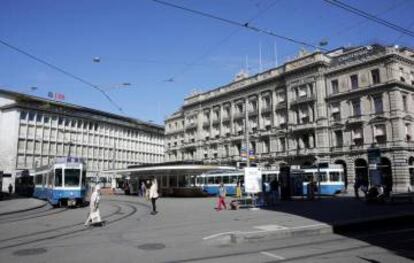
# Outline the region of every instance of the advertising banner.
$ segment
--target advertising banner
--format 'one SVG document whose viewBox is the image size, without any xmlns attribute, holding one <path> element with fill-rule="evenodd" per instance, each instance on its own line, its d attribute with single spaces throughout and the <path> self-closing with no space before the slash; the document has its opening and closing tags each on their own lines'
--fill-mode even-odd
<svg viewBox="0 0 414 263">
<path fill-rule="evenodd" d="M 256 167 L 246 167 L 245 170 L 244 184 L 245 188 L 245 192 L 250 193 L 257 193 L 262 192 L 262 178 L 261 171 Z"/>
</svg>

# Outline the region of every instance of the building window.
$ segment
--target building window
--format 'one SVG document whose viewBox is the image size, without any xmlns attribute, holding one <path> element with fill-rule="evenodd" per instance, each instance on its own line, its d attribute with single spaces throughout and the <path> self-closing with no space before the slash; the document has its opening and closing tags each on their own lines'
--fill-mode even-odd
<svg viewBox="0 0 414 263">
<path fill-rule="evenodd" d="M 404 68 L 400 67 L 400 81 L 405 82 L 404 72 Z"/>
<path fill-rule="evenodd" d="M 27 114 L 27 112 L 23 111 L 20 113 L 20 119 L 22 120 L 26 120 Z"/>
<path fill-rule="evenodd" d="M 277 94 L 278 102 L 281 103 L 281 102 L 285 102 L 286 98 L 285 92 L 278 92 Z"/>
<path fill-rule="evenodd" d="M 373 69 L 375 70 L 371 70 L 371 72 L 372 80 L 373 84 L 377 84 L 380 83 L 380 74 L 379 69 Z"/>
<path fill-rule="evenodd" d="M 343 145 L 343 132 L 339 130 L 340 131 L 336 131 L 334 132 L 335 134 L 335 143 L 336 147 L 342 147 Z"/>
<path fill-rule="evenodd" d="M 284 152 L 285 150 L 286 152 L 286 147 L 285 138 L 279 138 L 280 151 Z"/>
<path fill-rule="evenodd" d="M 376 96 L 373 98 L 374 102 L 374 106 L 375 112 L 376 114 L 380 114 L 383 113 L 383 103 L 382 96 Z"/>
<path fill-rule="evenodd" d="M 29 112 L 28 117 L 29 121 L 34 121 L 35 115 L 35 113 L 33 112 Z"/>
<path fill-rule="evenodd" d="M 262 152 L 265 153 L 269 153 L 270 149 L 270 143 L 269 139 L 264 139 L 262 145 L 263 145 Z"/>
<path fill-rule="evenodd" d="M 407 123 L 406 122 L 405 127 L 406 141 L 408 142 L 412 141 L 411 130 L 411 124 Z"/>
<path fill-rule="evenodd" d="M 408 111 L 408 108 L 407 95 L 403 95 L 402 98 L 403 105 L 403 109 L 404 111 Z"/>
<path fill-rule="evenodd" d="M 374 128 L 374 133 L 375 139 L 378 144 L 385 144 L 386 142 L 386 136 L 385 125 L 376 125 Z"/>
<path fill-rule="evenodd" d="M 356 75 L 352 75 L 350 76 L 351 82 L 351 88 L 353 89 L 357 89 L 359 87 L 358 82 L 358 76 Z"/>
<path fill-rule="evenodd" d="M 358 146 L 362 146 L 363 144 L 363 132 L 362 128 L 357 128 L 353 130 L 352 136 L 354 143 L 354 145 Z"/>
<path fill-rule="evenodd" d="M 412 71 L 410 72 L 411 80 L 411 85 L 414 85 L 414 71 Z"/>
<path fill-rule="evenodd" d="M 361 112 L 360 101 L 359 99 L 357 100 L 352 101 L 353 112 L 353 116 L 357 116 L 355 117 L 361 116 Z"/>
<path fill-rule="evenodd" d="M 339 93 L 339 87 L 338 80 L 332 80 L 331 83 L 332 89 L 332 93 L 335 94 Z"/>
<path fill-rule="evenodd" d="M 339 122 L 341 121 L 340 108 L 340 107 L 339 103 L 335 104 L 332 104 L 331 113 L 332 111 L 332 117 L 334 121 Z"/>
</svg>

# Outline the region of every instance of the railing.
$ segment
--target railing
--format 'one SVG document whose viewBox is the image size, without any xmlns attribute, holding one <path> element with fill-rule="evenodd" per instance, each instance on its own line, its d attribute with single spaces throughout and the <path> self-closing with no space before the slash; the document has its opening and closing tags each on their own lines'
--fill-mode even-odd
<svg viewBox="0 0 414 263">
<path fill-rule="evenodd" d="M 233 118 L 236 119 L 241 119 L 245 117 L 245 113 L 243 112 L 238 112 L 234 114 Z"/>
<path fill-rule="evenodd" d="M 262 106 L 261 113 L 264 114 L 271 113 L 272 109 L 271 110 L 271 106 L 264 106 L 263 108 Z"/>
<path fill-rule="evenodd" d="M 276 106 L 276 110 L 287 108 L 287 102 L 285 101 L 283 102 L 279 102 Z"/>
<path fill-rule="evenodd" d="M 316 100 L 316 97 L 313 93 L 312 95 L 302 96 L 304 97 L 299 97 L 291 102 L 292 107 L 294 105 L 295 105 L 299 104 L 304 103 L 312 102 Z"/>
</svg>

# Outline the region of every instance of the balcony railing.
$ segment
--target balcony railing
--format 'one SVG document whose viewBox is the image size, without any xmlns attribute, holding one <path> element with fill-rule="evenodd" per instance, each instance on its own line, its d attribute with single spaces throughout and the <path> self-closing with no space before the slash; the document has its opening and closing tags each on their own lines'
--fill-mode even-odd
<svg viewBox="0 0 414 263">
<path fill-rule="evenodd" d="M 248 115 L 250 116 L 254 116 L 258 115 L 258 109 L 252 109 L 248 111 Z"/>
<path fill-rule="evenodd" d="M 235 113 L 233 117 L 235 120 L 244 118 L 245 116 L 244 112 L 238 112 L 236 113 Z"/>
<path fill-rule="evenodd" d="M 316 99 L 316 97 L 313 93 L 312 95 L 302 96 L 304 97 L 299 97 L 292 101 L 291 104 L 292 106 L 297 105 L 302 103 L 306 103 L 315 101 Z"/>
<path fill-rule="evenodd" d="M 185 125 L 185 129 L 189 130 L 187 129 L 193 129 L 197 128 L 197 123 L 188 123 Z"/>
<path fill-rule="evenodd" d="M 287 102 L 285 101 L 281 102 L 279 102 L 276 106 L 276 110 L 287 108 Z"/>
<path fill-rule="evenodd" d="M 229 122 L 230 120 L 230 116 L 228 115 L 224 115 L 222 118 L 222 122 Z"/>
<path fill-rule="evenodd" d="M 272 109 L 271 110 L 271 106 L 264 106 L 263 108 L 262 106 L 261 112 L 262 114 L 266 114 L 271 113 Z"/>
</svg>

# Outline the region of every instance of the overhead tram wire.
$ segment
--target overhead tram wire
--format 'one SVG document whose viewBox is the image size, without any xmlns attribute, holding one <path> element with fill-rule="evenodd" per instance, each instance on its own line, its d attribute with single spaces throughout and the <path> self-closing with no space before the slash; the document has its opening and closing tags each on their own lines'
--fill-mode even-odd
<svg viewBox="0 0 414 263">
<path fill-rule="evenodd" d="M 370 21 L 365 19 L 353 24 L 343 27 L 343 29 L 332 34 L 332 36 L 342 35 L 342 34 L 362 25 L 369 22 Z M 394 10 L 394 9 L 403 7 L 407 2 L 405 1 L 400 1 L 402 2 L 394 3 L 390 6 L 390 7 L 383 11 L 379 13 L 376 13 L 375 16 L 381 16 L 389 12 Z M 403 33 L 402 35 L 404 35 Z"/>
<path fill-rule="evenodd" d="M 244 28 L 258 33 L 262 33 L 268 35 L 281 39 L 297 44 L 306 46 L 326 51 L 328 50 L 322 47 L 315 44 L 310 43 L 299 40 L 289 37 L 272 32 L 272 31 L 253 26 L 248 23 L 243 23 L 217 16 L 212 14 L 181 6 L 160 0 L 150 0 L 162 5 L 167 6 L 178 9 L 212 19 L 236 26 Z"/>
<path fill-rule="evenodd" d="M 28 52 L 16 47 L 11 44 L 6 42 L 6 41 L 0 39 L 0 44 L 1 44 L 22 54 L 38 62 L 63 74 L 84 84 L 95 89 L 101 93 L 108 101 L 122 113 L 124 113 L 121 107 L 102 89 L 99 86 L 92 83 L 67 71 L 45 60 L 40 58 L 33 55 Z"/>
<path fill-rule="evenodd" d="M 395 24 L 385 20 L 377 17 L 362 10 L 361 10 L 337 0 L 324 0 L 325 2 L 335 6 L 352 13 L 365 18 L 369 20 L 377 23 L 392 29 L 396 31 L 412 37 L 414 38 L 414 32 Z"/>
<path fill-rule="evenodd" d="M 201 55 L 196 58 L 191 62 L 187 64 L 186 65 L 180 72 L 176 74 L 172 77 L 167 80 L 168 81 L 174 81 L 177 77 L 177 76 L 182 74 L 188 71 L 191 67 L 195 65 L 201 60 L 209 54 L 216 48 L 224 43 L 230 39 L 230 38 L 241 30 L 241 28 L 237 28 L 231 32 L 226 36 L 222 39 L 214 44 L 214 46 L 213 46 L 208 49 Z M 279 0 L 275 0 L 273 3 L 268 6 L 263 10 L 259 12 L 251 18 L 249 20 L 247 23 L 250 23 L 266 12 L 270 10 Z"/>
</svg>

